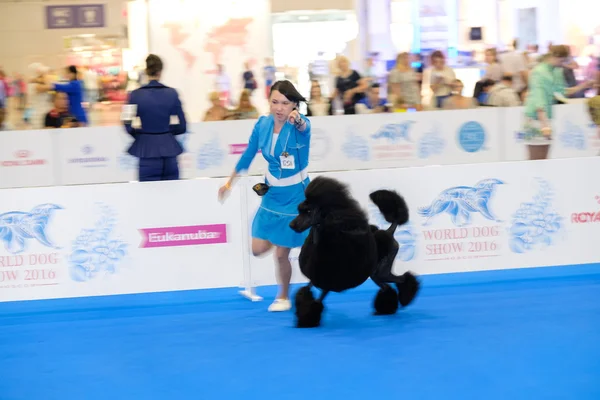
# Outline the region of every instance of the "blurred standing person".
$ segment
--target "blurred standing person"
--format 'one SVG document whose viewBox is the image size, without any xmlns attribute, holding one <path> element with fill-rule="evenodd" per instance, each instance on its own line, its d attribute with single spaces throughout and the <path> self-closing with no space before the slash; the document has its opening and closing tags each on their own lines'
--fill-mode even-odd
<svg viewBox="0 0 600 400">
<path fill-rule="evenodd" d="M 311 81 L 310 98 L 307 105 L 306 117 L 317 116 L 323 116 L 332 115 L 332 109 L 330 101 L 322 95 L 322 92 L 320 84 L 318 80 Z"/>
<path fill-rule="evenodd" d="M 409 53 L 405 52 L 398 55 L 396 59 L 396 64 L 389 74 L 388 82 L 390 89 L 390 99 L 393 104 L 396 97 L 403 97 L 403 103 L 406 103 L 410 107 L 420 110 L 421 108 L 421 95 L 419 87 L 418 73 L 410 66 L 410 57 Z"/>
<path fill-rule="evenodd" d="M 66 77 L 67 83 L 54 83 L 50 85 L 51 90 L 58 92 L 63 92 L 67 94 L 69 99 L 69 111 L 83 127 L 88 124 L 88 119 L 82 104 L 84 93 L 84 86 L 82 81 L 78 79 L 78 72 L 76 66 L 72 65 L 66 68 Z"/>
<path fill-rule="evenodd" d="M 217 67 L 217 75 L 215 79 L 215 90 L 219 95 L 222 107 L 227 107 L 231 105 L 231 84 L 229 76 L 227 74 L 223 65 L 219 64 Z"/>
<path fill-rule="evenodd" d="M 271 58 L 267 58 L 265 61 L 265 64 L 263 73 L 265 81 L 265 95 L 267 99 L 269 99 L 271 87 L 275 81 L 276 77 L 276 68 Z"/>
<path fill-rule="evenodd" d="M 8 92 L 6 89 L 7 86 L 4 83 L 5 76 L 4 72 L 0 69 L 0 130 L 2 130 L 4 126 L 4 122 L 6 118 L 8 103 Z"/>
<path fill-rule="evenodd" d="M 126 130 L 135 139 L 128 151 L 130 155 L 139 158 L 139 181 L 179 180 L 179 167 L 176 157 L 184 152 L 180 143 L 175 139 L 174 135 L 184 134 L 187 129 L 186 121 L 179 96 L 176 90 L 166 86 L 159 82 L 163 68 L 162 60 L 158 56 L 151 54 L 146 58 L 146 73 L 150 82 L 130 93 L 127 107 L 131 113 L 123 118 Z M 132 127 L 132 120 L 137 116 L 141 121 L 141 128 L 137 129 Z M 178 124 L 171 125 L 171 116 L 177 116 Z M 131 109 L 135 109 L 135 115 Z"/>
<path fill-rule="evenodd" d="M 34 63 L 29 66 L 32 76 L 27 86 L 27 101 L 24 113 L 23 114 L 23 121 L 27 124 L 33 125 L 33 128 L 41 128 L 43 125 L 43 119 L 46 114 L 51 108 L 51 104 L 48 93 L 48 76 L 49 68 L 39 63 Z"/>
<path fill-rule="evenodd" d="M 527 86 L 528 74 L 528 67 L 523 53 L 518 50 L 518 41 L 515 39 L 512 44 L 513 50 L 500 55 L 499 60 L 503 70 L 503 74 L 512 76 L 513 86 L 516 92 L 520 92 Z"/>
<path fill-rule="evenodd" d="M 253 72 L 251 71 L 250 64 L 249 62 L 245 62 L 245 71 L 244 71 L 242 76 L 243 82 L 243 88 L 249 91 L 251 95 L 256 88 L 257 90 L 257 82 Z"/>
<path fill-rule="evenodd" d="M 493 81 L 496 83 L 502 80 L 503 74 L 503 70 L 501 66 L 498 61 L 497 50 L 494 48 L 490 48 L 485 51 L 485 61 L 487 65 L 482 81 L 488 79 Z"/>
<path fill-rule="evenodd" d="M 591 82 L 586 82 L 570 88 L 566 88 L 563 69 L 561 67 L 567 61 L 569 54 L 568 46 L 553 46 L 550 51 L 536 67 L 532 70 L 529 79 L 529 93 L 525 102 L 525 122 L 524 126 L 525 140 L 531 160 L 547 159 L 552 138 L 553 105 L 558 103 L 555 94 L 568 96 L 581 90 L 591 87 Z"/>
<path fill-rule="evenodd" d="M 91 68 L 87 68 L 84 72 L 84 82 L 85 86 L 86 100 L 88 103 L 88 108 L 91 110 L 93 106 L 98 100 L 99 96 L 98 95 L 99 84 L 98 83 L 98 74 Z"/>
<path fill-rule="evenodd" d="M 456 79 L 455 73 L 452 68 L 446 65 L 444 54 L 438 50 L 431 53 L 431 66 L 426 68 L 423 73 L 422 90 L 423 103 L 428 104 L 434 108 L 441 108 L 444 101 L 452 95 L 453 84 Z"/>
<path fill-rule="evenodd" d="M 368 87 L 368 82 L 355 70 L 351 69 L 350 62 L 345 56 L 339 56 L 338 61 L 339 75 L 336 77 L 335 90 L 332 97 L 334 99 L 338 97 L 338 96 L 342 98 L 344 110 L 344 114 L 356 114 L 355 104 L 365 97 L 365 92 Z"/>
</svg>

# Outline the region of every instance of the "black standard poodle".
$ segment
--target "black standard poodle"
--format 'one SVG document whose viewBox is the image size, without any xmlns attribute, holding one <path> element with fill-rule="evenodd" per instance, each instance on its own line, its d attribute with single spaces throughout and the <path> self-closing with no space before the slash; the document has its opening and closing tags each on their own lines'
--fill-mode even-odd
<svg viewBox="0 0 600 400">
<path fill-rule="evenodd" d="M 397 227 L 406 223 L 409 218 L 408 208 L 403 198 L 394 191 L 380 190 L 370 193 L 370 198 L 391 225 L 387 230 L 381 230 L 377 227 L 369 224 L 368 217 L 356 200 L 352 198 L 346 185 L 332 178 L 318 176 L 308 185 L 305 192 L 306 199 L 298 207 L 299 214 L 289 225 L 296 232 L 311 230 L 301 249 L 299 260 L 300 269 L 310 282 L 299 290 L 295 297 L 296 327 L 316 327 L 320 325 L 324 299 L 329 292 L 340 292 L 357 287 L 370 278 L 380 287 L 374 301 L 375 315 L 388 315 L 397 313 L 399 305 L 406 306 L 412 302 L 418 292 L 420 284 L 414 275 L 408 272 L 401 276 L 394 275 L 391 269 L 400 246 L 394 238 L 394 233 Z M 312 291 L 313 286 L 321 290 L 319 299 L 315 300 Z M 395 284 L 397 291 L 390 284 Z"/>
</svg>

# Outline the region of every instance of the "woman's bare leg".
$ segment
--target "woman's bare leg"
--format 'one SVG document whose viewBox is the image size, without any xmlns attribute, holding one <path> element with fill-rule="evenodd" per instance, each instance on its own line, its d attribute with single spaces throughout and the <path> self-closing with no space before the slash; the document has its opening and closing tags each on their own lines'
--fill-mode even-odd
<svg viewBox="0 0 600 400">
<path fill-rule="evenodd" d="M 277 296 L 278 299 L 289 299 L 289 289 L 292 273 L 292 269 L 291 264 L 289 260 L 289 256 L 291 249 L 282 247 L 276 247 L 275 252 L 275 261 L 277 268 L 277 277 L 279 288 L 279 292 Z"/>
</svg>

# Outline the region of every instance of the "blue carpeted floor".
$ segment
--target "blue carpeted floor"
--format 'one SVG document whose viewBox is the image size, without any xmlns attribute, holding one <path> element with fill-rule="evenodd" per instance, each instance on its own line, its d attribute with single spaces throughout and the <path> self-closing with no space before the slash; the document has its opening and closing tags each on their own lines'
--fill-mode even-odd
<svg viewBox="0 0 600 400">
<path fill-rule="evenodd" d="M 579 266 L 424 277 L 422 294 L 412 306 L 391 317 L 372 317 L 371 304 L 376 290 L 370 282 L 357 290 L 328 297 L 323 327 L 310 330 L 294 329 L 292 313 L 273 314 L 265 312 L 275 288 L 262 288 L 258 293 L 267 297 L 263 303 L 252 303 L 240 297 L 234 289 L 30 302 L 0 303 L 0 400 L 184 399 L 209 400 L 236 399 L 506 399 L 600 399 L 600 265 Z"/>
</svg>

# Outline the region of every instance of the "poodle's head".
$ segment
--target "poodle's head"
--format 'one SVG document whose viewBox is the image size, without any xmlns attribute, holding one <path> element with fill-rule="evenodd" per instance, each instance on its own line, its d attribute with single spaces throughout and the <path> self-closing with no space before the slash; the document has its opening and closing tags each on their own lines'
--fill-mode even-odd
<svg viewBox="0 0 600 400">
<path fill-rule="evenodd" d="M 290 228 L 300 234 L 313 226 L 317 226 L 332 212 L 358 207 L 356 203 L 351 197 L 347 186 L 334 179 L 322 176 L 319 176 L 310 182 L 305 191 L 305 199 L 298 207 L 298 215 L 290 224 Z"/>
</svg>

